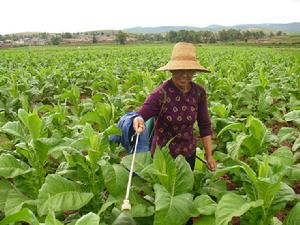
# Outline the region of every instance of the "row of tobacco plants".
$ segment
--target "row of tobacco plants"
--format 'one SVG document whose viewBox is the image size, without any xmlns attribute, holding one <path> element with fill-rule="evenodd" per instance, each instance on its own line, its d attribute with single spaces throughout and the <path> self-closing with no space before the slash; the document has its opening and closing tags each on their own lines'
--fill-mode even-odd
<svg viewBox="0 0 300 225">
<path fill-rule="evenodd" d="M 137 110 L 151 91 L 163 81 L 170 78 L 170 74 L 155 70 L 167 62 L 172 49 L 172 45 L 144 45 L 136 46 L 51 47 L 0 50 L 0 225 L 9 224 L 81 225 L 112 224 L 121 213 L 120 209 L 125 194 L 131 158 L 121 147 L 109 142 L 109 135 L 121 133 L 116 125 L 119 118 L 127 112 Z M 136 160 L 134 177 L 130 195 L 132 224 L 183 225 L 192 217 L 196 225 L 225 225 L 229 224 L 264 225 L 299 225 L 300 215 L 300 56 L 299 49 L 275 49 L 248 47 L 197 46 L 198 59 L 201 64 L 211 69 L 211 74 L 197 74 L 194 78 L 195 82 L 204 86 L 208 95 L 209 108 L 214 130 L 214 157 L 219 161 L 216 171 L 210 171 L 197 159 L 196 168 L 193 172 L 183 157 L 172 158 L 166 148 L 157 151 L 153 158 L 147 153 L 139 153 Z M 200 141 L 197 149 L 199 157 L 204 157 Z M 127 223 L 130 218 L 123 218 Z"/>
</svg>

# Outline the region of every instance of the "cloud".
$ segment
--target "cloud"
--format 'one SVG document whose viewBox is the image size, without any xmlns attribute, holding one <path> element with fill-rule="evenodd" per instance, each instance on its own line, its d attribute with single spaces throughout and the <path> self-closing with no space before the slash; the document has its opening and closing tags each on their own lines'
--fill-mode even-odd
<svg viewBox="0 0 300 225">
<path fill-rule="evenodd" d="M 108 1 L 96 0 L 11 0 L 1 2 L 0 25 L 0 34 L 29 31 L 52 32 L 72 32 L 105 29 L 123 29 L 138 26 L 191 26 L 204 27 L 212 24 L 231 25 L 250 23 L 284 23 L 300 21 L 300 16 L 298 4 L 300 0 L 253 0 L 249 1 L 235 0 L 212 0 L 208 1 L 192 0 L 131 0 L 127 1 L 121 0 L 112 0 Z"/>
</svg>

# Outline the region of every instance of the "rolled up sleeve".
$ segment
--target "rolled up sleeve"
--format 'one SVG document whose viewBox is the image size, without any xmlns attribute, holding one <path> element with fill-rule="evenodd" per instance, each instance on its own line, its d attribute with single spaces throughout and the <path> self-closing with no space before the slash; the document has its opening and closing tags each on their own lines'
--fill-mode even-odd
<svg viewBox="0 0 300 225">
<path fill-rule="evenodd" d="M 211 121 L 208 112 L 207 98 L 205 89 L 202 87 L 200 87 L 200 97 L 199 101 L 198 110 L 197 120 L 201 137 L 203 137 L 208 136 L 213 134 L 212 128 L 211 125 Z"/>
</svg>

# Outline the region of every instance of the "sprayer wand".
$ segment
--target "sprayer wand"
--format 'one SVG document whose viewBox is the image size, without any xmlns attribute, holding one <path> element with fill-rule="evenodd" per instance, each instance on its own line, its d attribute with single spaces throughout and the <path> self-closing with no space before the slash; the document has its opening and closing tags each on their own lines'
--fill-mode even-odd
<svg viewBox="0 0 300 225">
<path fill-rule="evenodd" d="M 131 210 L 131 205 L 129 199 L 130 188 L 131 188 L 132 177 L 134 166 L 135 159 L 137 147 L 139 137 L 139 133 L 137 133 L 135 144 L 132 160 L 131 165 L 129 176 L 127 187 L 125 198 L 121 207 L 121 209 L 122 211 L 127 210 L 127 211 Z"/>
</svg>

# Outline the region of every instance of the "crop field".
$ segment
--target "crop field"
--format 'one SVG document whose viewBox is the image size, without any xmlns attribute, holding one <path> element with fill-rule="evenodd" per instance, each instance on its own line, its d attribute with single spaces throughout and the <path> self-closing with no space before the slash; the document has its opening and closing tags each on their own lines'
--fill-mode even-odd
<svg viewBox="0 0 300 225">
<path fill-rule="evenodd" d="M 171 73 L 155 71 L 169 60 L 173 45 L 115 45 L 44 47 L 32 47 L 0 50 L 0 225 L 8 224 L 83 225 L 113 224 L 121 212 L 121 206 L 125 195 L 132 156 L 121 147 L 109 142 L 109 135 L 121 133 L 116 125 L 120 117 L 128 112 L 137 110 L 155 87 L 171 77 Z M 191 170 L 184 158 L 180 156 L 173 160 L 166 147 L 156 152 L 152 159 L 149 153 L 138 153 L 130 196 L 132 208 L 129 212 L 137 225 L 183 225 L 193 216 L 195 225 L 300 225 L 300 48 L 272 48 L 260 47 L 197 45 L 198 62 L 211 70 L 211 73 L 197 73 L 192 79 L 206 89 L 210 114 L 214 132 L 213 140 L 214 158 L 219 162 L 216 171 L 210 171 L 197 159 L 195 171 Z M 203 158 L 203 148 L 199 140 L 197 154 Z M 124 218 L 124 224 L 135 224 L 127 218 Z M 200 133 L 195 125 L 195 134 Z"/>
</svg>

